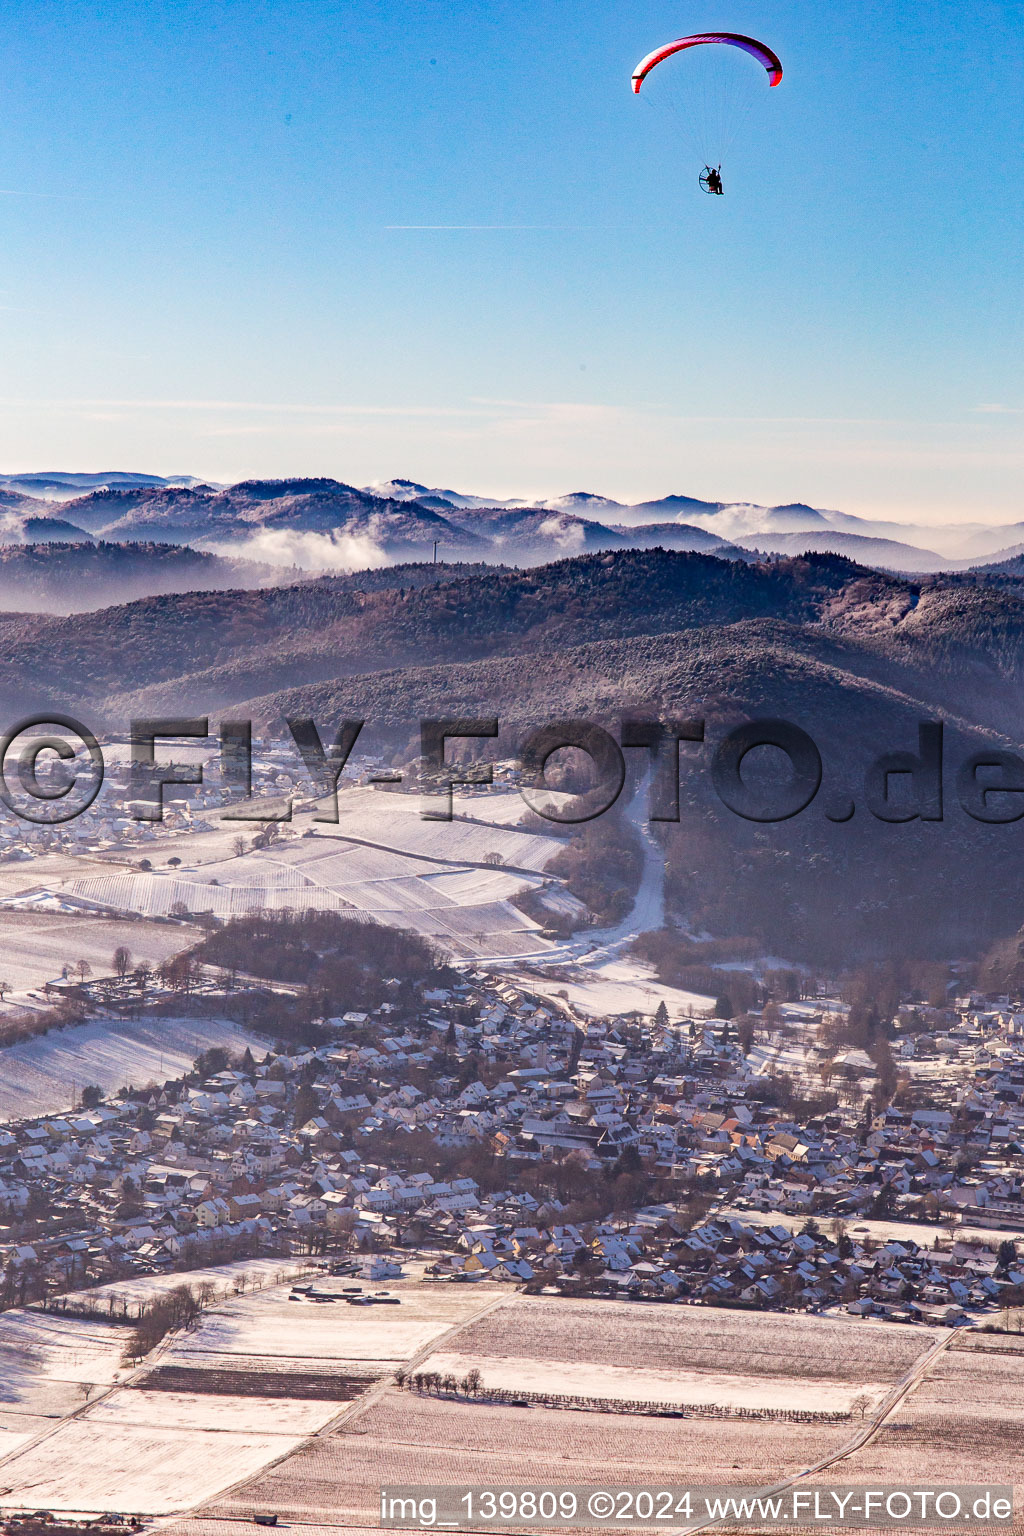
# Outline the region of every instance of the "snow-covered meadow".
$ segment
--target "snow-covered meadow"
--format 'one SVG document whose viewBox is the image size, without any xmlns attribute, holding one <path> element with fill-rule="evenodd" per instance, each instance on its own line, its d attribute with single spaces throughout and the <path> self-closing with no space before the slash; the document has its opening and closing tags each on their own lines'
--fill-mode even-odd
<svg viewBox="0 0 1024 1536">
<path fill-rule="evenodd" d="M 477 1355 L 518 1369 L 526 1364 L 570 1366 L 585 1360 L 594 1374 L 613 1368 L 622 1393 L 630 1374 L 668 1374 L 677 1381 L 707 1377 L 735 1395 L 738 1381 L 749 1381 L 751 1390 L 786 1391 L 790 1382 L 802 1400 L 793 1406 L 832 1411 L 836 1404 L 829 1400 L 838 1386 L 870 1393 L 899 1379 L 938 1335 L 916 1326 L 883 1323 L 866 1327 L 857 1319 L 681 1306 L 639 1306 L 630 1302 L 557 1300 L 516 1296 L 497 1311 L 472 1324 L 458 1339 L 458 1353 L 468 1361 Z M 822 1404 L 818 1405 L 806 1395 L 821 1384 Z M 723 1401 L 709 1396 L 688 1401 Z"/>
<path fill-rule="evenodd" d="M 378 1527 L 379 1489 L 410 1484 L 557 1487 L 575 1483 L 657 1486 L 739 1481 L 763 1485 L 813 1462 L 849 1437 L 849 1425 L 749 1420 L 674 1420 L 624 1415 L 458 1402 L 389 1390 L 336 1432 L 307 1443 L 249 1483 L 211 1502 L 207 1511 L 221 1520 L 268 1509 L 286 1522 L 351 1528 Z M 174 1526 L 168 1536 L 213 1536 L 214 1528 L 191 1523 Z"/>
<path fill-rule="evenodd" d="M 38 1507 L 70 1512 L 122 1511 L 164 1515 L 211 1496 L 218 1490 L 256 1471 L 300 1442 L 294 1432 L 280 1434 L 114 1423 L 108 1416 L 87 1414 L 62 1424 L 54 1433 L 16 1452 L 0 1465 L 5 1485 L 5 1506 Z"/>
<path fill-rule="evenodd" d="M 25 876 L 21 890 L 10 893 L 6 899 L 24 904 L 26 910 L 0 906 L 0 974 L 10 987 L 6 1006 L 22 1006 L 34 1000 L 27 995 L 52 981 L 60 981 L 64 965 L 74 966 L 84 959 L 94 976 L 113 974 L 113 954 L 120 945 L 128 948 L 136 964 L 144 961 L 154 967 L 197 940 L 200 932 L 187 924 L 115 919 L 54 909 L 68 892 L 69 885 L 28 878 L 32 863 L 19 866 Z"/>
<path fill-rule="evenodd" d="M 487 1356 L 461 1352 L 438 1351 L 430 1356 L 422 1369 L 463 1378 L 472 1368 L 479 1370 L 484 1388 L 608 1399 L 620 1402 L 641 1401 L 690 1406 L 716 1406 L 721 1408 L 849 1413 L 856 1401 L 872 1408 L 883 1400 L 889 1388 L 884 1383 L 795 1378 L 784 1374 L 772 1379 L 720 1371 L 593 1364 L 588 1359 L 540 1361 Z"/>
<path fill-rule="evenodd" d="M 4 1049 L 0 1058 L 0 1121 L 69 1110 L 85 1084 L 96 1084 L 108 1093 L 127 1085 L 142 1086 L 176 1077 L 188 1070 L 198 1055 L 213 1046 L 223 1046 L 233 1053 L 241 1053 L 248 1046 L 261 1055 L 267 1050 L 267 1043 L 228 1020 L 193 1017 L 114 1021 L 100 1019 L 64 1029 L 56 1029 Z"/>
<path fill-rule="evenodd" d="M 499 1286 L 460 1286 L 398 1283 L 392 1291 L 401 1298 L 398 1306 L 351 1307 L 340 1301 L 333 1304 L 288 1301 L 288 1292 L 276 1287 L 250 1296 L 232 1298 L 204 1315 L 195 1329 L 178 1337 L 162 1358 L 164 1364 L 199 1366 L 216 1363 L 221 1368 L 233 1358 L 261 1358 L 267 1371 L 296 1369 L 352 1362 L 375 1362 L 383 1366 L 398 1364 L 429 1345 L 430 1341 L 482 1309 L 486 1301 L 505 1293 Z M 317 1291 L 337 1290 L 348 1281 L 318 1282 Z"/>
<path fill-rule="evenodd" d="M 5 1429 L 18 1431 L 20 1416 L 59 1418 L 82 1407 L 93 1390 L 108 1388 L 124 1376 L 123 1357 L 125 1330 L 112 1326 L 45 1314 L 35 1310 L 17 1309 L 0 1315 L 0 1421 Z"/>
<path fill-rule="evenodd" d="M 470 801 L 473 820 L 459 813 L 451 822 L 424 821 L 421 812 L 431 804 L 418 796 L 354 787 L 340 793 L 338 824 L 315 821 L 309 812 L 298 813 L 280 840 L 268 847 L 236 853 L 232 844 L 241 836 L 251 843 L 254 826 L 219 818 L 214 830 L 161 839 L 146 848 L 154 868 L 143 870 L 96 859 L 63 862 L 7 894 L 6 900 L 30 906 L 71 899 L 99 910 L 151 918 L 165 917 L 180 903 L 190 912 L 210 912 L 223 919 L 259 909 L 316 908 L 413 929 L 462 957 L 514 957 L 548 950 L 537 925 L 511 904 L 511 897 L 544 884 L 544 868 L 561 846 L 559 839 L 514 825 L 526 809 L 518 795 L 496 791 L 493 799 Z"/>
</svg>

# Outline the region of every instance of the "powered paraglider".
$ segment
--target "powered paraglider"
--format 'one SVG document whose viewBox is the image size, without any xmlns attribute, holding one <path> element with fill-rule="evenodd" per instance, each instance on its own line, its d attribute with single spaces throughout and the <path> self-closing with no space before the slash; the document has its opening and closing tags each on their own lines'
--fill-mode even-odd
<svg viewBox="0 0 1024 1536">
<path fill-rule="evenodd" d="M 736 68 L 736 49 L 750 56 L 766 70 L 770 87 L 778 86 L 784 72 L 779 58 L 767 45 L 743 34 L 716 32 L 685 36 L 651 51 L 637 66 L 632 75 L 632 90 L 643 99 L 671 108 L 705 163 L 699 181 L 704 192 L 722 195 L 721 161 L 753 99 L 746 67 Z"/>
</svg>

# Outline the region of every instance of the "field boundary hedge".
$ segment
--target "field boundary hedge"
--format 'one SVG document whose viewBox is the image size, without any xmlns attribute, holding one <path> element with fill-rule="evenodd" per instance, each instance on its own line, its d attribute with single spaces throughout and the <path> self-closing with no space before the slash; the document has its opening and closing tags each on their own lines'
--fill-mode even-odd
<svg viewBox="0 0 1024 1536">
<path fill-rule="evenodd" d="M 853 1419 L 850 1411 L 836 1411 L 728 1406 L 713 1404 L 674 1404 L 656 1401 L 619 1399 L 534 1391 L 479 1387 L 475 1389 L 436 1387 L 413 1375 L 398 1384 L 423 1395 L 433 1395 L 445 1400 L 489 1404 L 524 1404 L 559 1409 L 659 1417 L 775 1421 L 811 1424 L 840 1424 Z"/>
</svg>

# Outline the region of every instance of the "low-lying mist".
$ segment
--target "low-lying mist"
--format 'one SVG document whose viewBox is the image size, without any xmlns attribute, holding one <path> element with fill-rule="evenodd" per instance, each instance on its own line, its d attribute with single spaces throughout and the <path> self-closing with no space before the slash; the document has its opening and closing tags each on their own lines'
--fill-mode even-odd
<svg viewBox="0 0 1024 1536">
<path fill-rule="evenodd" d="M 263 529 L 238 539 L 203 542 L 203 548 L 220 556 L 294 569 L 309 573 L 344 572 L 378 568 L 391 563 L 383 548 L 371 536 L 355 533 L 302 531 L 290 529 Z"/>
</svg>

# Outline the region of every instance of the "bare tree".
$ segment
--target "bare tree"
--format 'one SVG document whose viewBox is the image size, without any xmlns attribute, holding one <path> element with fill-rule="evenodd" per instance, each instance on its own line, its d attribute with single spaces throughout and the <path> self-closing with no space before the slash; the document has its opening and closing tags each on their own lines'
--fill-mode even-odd
<svg viewBox="0 0 1024 1536">
<path fill-rule="evenodd" d="M 132 964 L 132 955 L 126 946 L 120 945 L 115 949 L 113 957 L 113 967 L 120 981 L 124 983 Z"/>
<path fill-rule="evenodd" d="M 144 1001 L 146 992 L 152 981 L 152 966 L 147 962 L 143 961 L 134 969 L 133 979 L 139 994 L 140 1001 Z"/>
</svg>

